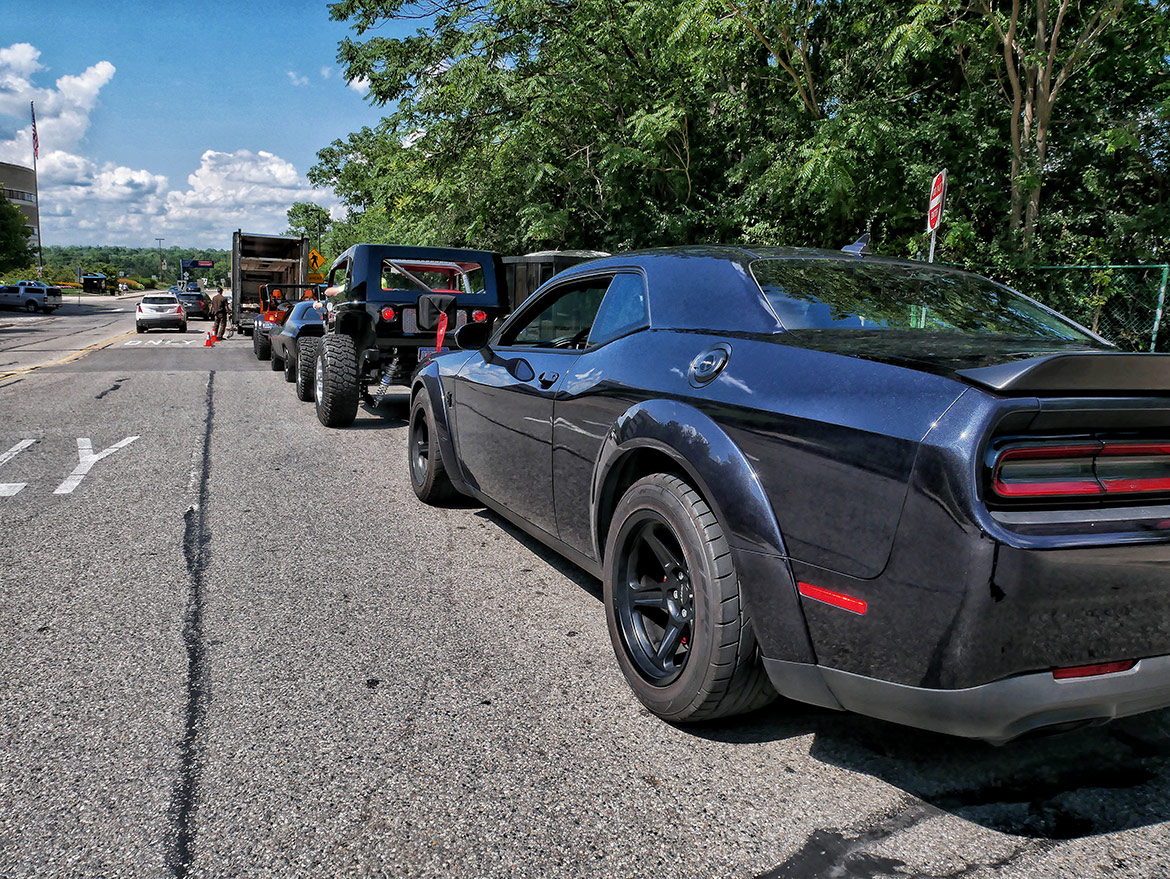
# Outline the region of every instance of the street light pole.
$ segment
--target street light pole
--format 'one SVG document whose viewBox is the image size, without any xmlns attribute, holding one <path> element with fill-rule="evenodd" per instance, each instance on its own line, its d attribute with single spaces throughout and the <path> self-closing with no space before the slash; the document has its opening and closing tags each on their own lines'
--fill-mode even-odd
<svg viewBox="0 0 1170 879">
<path fill-rule="evenodd" d="M 164 266 L 164 263 L 161 245 L 165 238 L 156 237 L 156 241 L 158 245 L 160 256 L 160 272 L 159 279 L 161 283 L 165 283 L 162 274 Z"/>
</svg>

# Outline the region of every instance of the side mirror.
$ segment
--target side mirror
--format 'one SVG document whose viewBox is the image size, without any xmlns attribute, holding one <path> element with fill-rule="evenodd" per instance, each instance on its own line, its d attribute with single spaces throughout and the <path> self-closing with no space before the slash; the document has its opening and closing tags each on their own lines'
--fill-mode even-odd
<svg viewBox="0 0 1170 879">
<path fill-rule="evenodd" d="M 456 345 L 463 350 L 477 350 L 486 346 L 491 334 L 491 326 L 487 323 L 468 323 L 456 330 L 453 336 Z"/>
</svg>

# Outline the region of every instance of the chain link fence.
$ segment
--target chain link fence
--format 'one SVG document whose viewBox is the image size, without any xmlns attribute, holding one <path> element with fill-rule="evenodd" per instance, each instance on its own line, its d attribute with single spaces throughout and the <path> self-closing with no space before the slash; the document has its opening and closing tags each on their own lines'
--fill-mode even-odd
<svg viewBox="0 0 1170 879">
<path fill-rule="evenodd" d="M 1070 317 L 1118 345 L 1121 350 L 1170 352 L 1170 319 L 1167 284 L 1170 279 L 1170 265 L 1104 265 L 1100 266 L 1045 266 L 1022 271 L 1000 280 Z"/>
</svg>

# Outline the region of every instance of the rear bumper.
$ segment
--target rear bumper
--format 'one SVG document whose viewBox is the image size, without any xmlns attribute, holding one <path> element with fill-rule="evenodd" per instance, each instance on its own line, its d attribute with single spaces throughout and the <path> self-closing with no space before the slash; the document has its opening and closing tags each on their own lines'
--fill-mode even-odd
<svg viewBox="0 0 1170 879">
<path fill-rule="evenodd" d="M 764 659 L 771 680 L 783 695 L 927 730 L 1001 743 L 1041 728 L 1097 723 L 1170 706 L 1170 655 L 1144 658 L 1131 670 L 1092 677 L 1058 680 L 1050 672 L 1030 673 L 968 688 L 948 690 L 914 687 L 820 666 Z"/>
<path fill-rule="evenodd" d="M 136 322 L 144 327 L 157 328 L 177 328 L 187 323 L 187 317 L 180 315 L 144 315 L 136 315 Z"/>
</svg>

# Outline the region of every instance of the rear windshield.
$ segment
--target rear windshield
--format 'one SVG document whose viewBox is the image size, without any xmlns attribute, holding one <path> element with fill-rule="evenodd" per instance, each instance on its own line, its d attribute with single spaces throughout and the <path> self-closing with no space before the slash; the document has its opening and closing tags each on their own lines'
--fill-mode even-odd
<svg viewBox="0 0 1170 879">
<path fill-rule="evenodd" d="M 176 304 L 177 300 L 173 295 L 154 295 L 152 296 L 145 296 L 142 300 L 143 304 Z"/>
<path fill-rule="evenodd" d="M 383 291 L 404 290 L 424 293 L 429 291 L 460 295 L 475 295 L 484 293 L 483 267 L 477 263 L 385 259 L 382 264 L 381 287 Z"/>
<path fill-rule="evenodd" d="M 751 263 L 752 274 L 783 326 L 790 330 L 919 330 L 930 332 L 1054 339 L 1093 344 L 1100 342 L 1068 320 L 1025 297 L 977 276 L 929 266 L 906 266 L 860 261 L 801 259 L 763 259 Z"/>
</svg>

